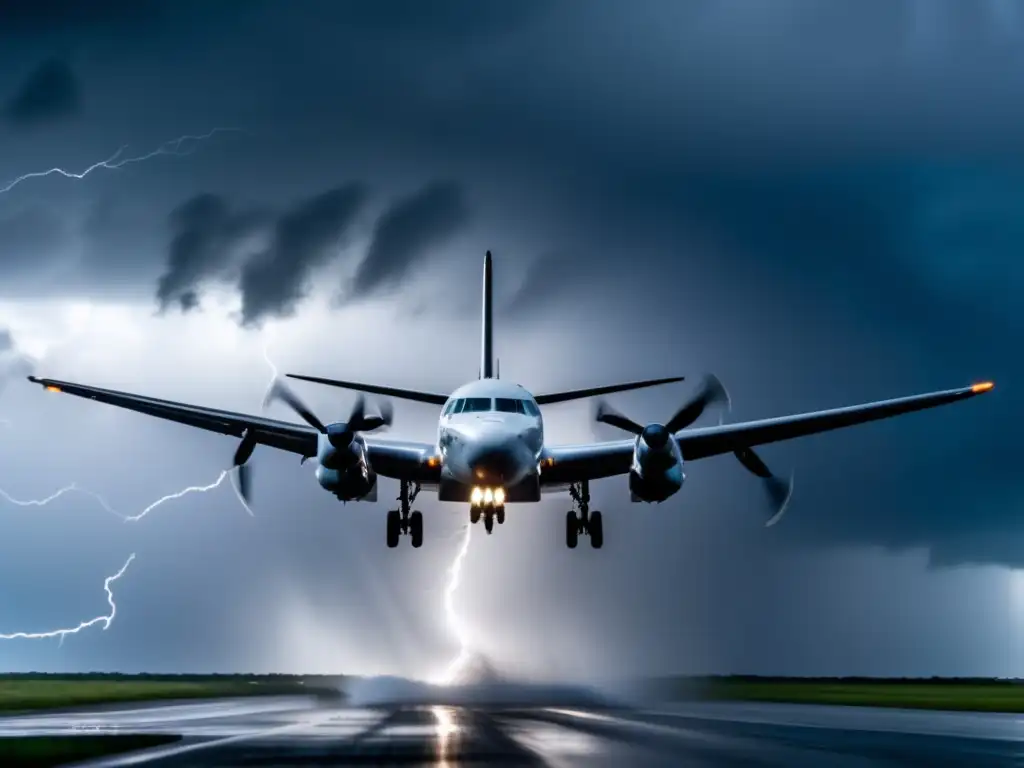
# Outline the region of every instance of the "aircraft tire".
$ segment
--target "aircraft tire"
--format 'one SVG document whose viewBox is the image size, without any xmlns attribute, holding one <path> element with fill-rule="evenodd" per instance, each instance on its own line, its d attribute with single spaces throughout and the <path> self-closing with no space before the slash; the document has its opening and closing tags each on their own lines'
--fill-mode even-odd
<svg viewBox="0 0 1024 768">
<path fill-rule="evenodd" d="M 492 534 L 494 523 L 494 514 L 486 514 L 484 520 L 485 529 L 488 534 Z"/>
<path fill-rule="evenodd" d="M 398 510 L 389 510 L 387 514 L 387 519 L 386 523 L 387 529 L 387 546 L 390 548 L 397 548 L 400 534 L 400 514 Z"/>
<path fill-rule="evenodd" d="M 410 516 L 410 523 L 411 543 L 414 548 L 418 548 L 422 546 L 423 540 L 423 514 L 419 511 L 413 511 Z"/>
<path fill-rule="evenodd" d="M 479 522 L 481 514 L 481 508 L 475 505 L 471 505 L 470 510 L 470 523 L 475 524 Z"/>
<path fill-rule="evenodd" d="M 566 517 L 566 544 L 568 548 L 572 549 L 576 548 L 578 541 L 578 520 L 575 511 L 568 511 Z"/>
<path fill-rule="evenodd" d="M 505 521 L 505 509 L 503 505 L 495 508 L 495 515 L 498 525 L 503 525 Z"/>
<path fill-rule="evenodd" d="M 589 533 L 591 546 L 595 549 L 601 549 L 603 545 L 603 524 L 602 513 L 599 511 L 595 511 L 590 514 L 589 527 Z"/>
</svg>

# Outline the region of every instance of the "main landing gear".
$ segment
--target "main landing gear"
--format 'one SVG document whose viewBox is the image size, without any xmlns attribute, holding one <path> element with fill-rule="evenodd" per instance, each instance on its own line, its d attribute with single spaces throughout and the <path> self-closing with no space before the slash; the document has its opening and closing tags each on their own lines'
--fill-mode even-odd
<svg viewBox="0 0 1024 768">
<path fill-rule="evenodd" d="M 569 491 L 576 509 L 566 512 L 566 546 L 571 549 L 576 548 L 579 534 L 589 535 L 592 548 L 599 549 L 603 546 L 603 525 L 602 514 L 599 510 L 591 512 L 589 508 L 590 498 L 588 481 L 571 484 Z"/>
<path fill-rule="evenodd" d="M 505 520 L 505 509 L 504 505 L 490 504 L 471 504 L 470 509 L 470 523 L 475 524 L 483 518 L 485 530 L 488 534 L 492 533 L 495 522 L 499 525 L 503 524 Z"/>
<path fill-rule="evenodd" d="M 403 480 L 400 484 L 400 494 L 397 499 L 400 503 L 400 509 L 390 510 L 387 514 L 387 547 L 392 548 L 397 547 L 400 535 L 409 533 L 413 548 L 421 548 L 423 541 L 423 516 L 419 510 L 410 512 L 410 508 L 420 490 L 420 485 L 411 483 Z M 410 485 L 414 486 L 410 494 Z"/>
</svg>

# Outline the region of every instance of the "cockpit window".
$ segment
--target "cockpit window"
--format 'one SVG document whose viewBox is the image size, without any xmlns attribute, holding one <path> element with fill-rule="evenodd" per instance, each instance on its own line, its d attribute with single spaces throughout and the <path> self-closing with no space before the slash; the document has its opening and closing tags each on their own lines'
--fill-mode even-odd
<svg viewBox="0 0 1024 768">
<path fill-rule="evenodd" d="M 448 416 L 454 410 L 454 406 L 457 404 L 458 400 L 449 400 L 442 412 L 442 416 Z"/>
<path fill-rule="evenodd" d="M 527 414 L 534 417 L 540 417 L 540 412 L 538 408 L 534 402 L 529 400 L 520 401 L 525 408 Z"/>
<path fill-rule="evenodd" d="M 473 398 L 465 398 L 465 405 L 461 412 L 463 413 L 478 412 L 486 412 L 491 410 L 492 406 L 492 402 L 491 398 L 482 398 L 477 397 Z"/>
<path fill-rule="evenodd" d="M 495 409 L 497 412 L 508 413 L 524 413 L 520 404 L 521 401 L 511 398 L 495 398 Z"/>
</svg>

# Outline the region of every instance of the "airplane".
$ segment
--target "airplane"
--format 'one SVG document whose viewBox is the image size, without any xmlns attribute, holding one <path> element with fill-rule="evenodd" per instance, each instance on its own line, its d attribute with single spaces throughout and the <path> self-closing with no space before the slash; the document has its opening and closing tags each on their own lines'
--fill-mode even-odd
<svg viewBox="0 0 1024 768">
<path fill-rule="evenodd" d="M 415 549 L 423 544 L 423 514 L 411 508 L 422 489 L 435 490 L 439 501 L 467 504 L 472 525 L 482 520 L 488 534 L 505 521 L 505 505 L 538 502 L 543 495 L 569 492 L 574 507 L 566 513 L 565 543 L 575 549 L 580 535 L 588 536 L 592 547 L 600 550 L 604 541 L 602 512 L 590 509 L 590 482 L 625 474 L 632 502 L 662 503 L 682 488 L 686 463 L 731 452 L 746 469 L 761 479 L 771 510 L 765 525 L 773 525 L 782 517 L 792 493 L 792 481 L 775 476 L 754 450 L 756 446 L 841 428 L 951 403 L 993 390 L 990 380 L 965 387 L 833 409 L 739 423 L 690 428 L 710 405 L 729 405 L 728 393 L 715 375 L 705 376 L 683 406 L 666 422 L 641 425 L 597 400 L 595 420 L 632 433 L 630 438 L 577 445 L 547 445 L 541 407 L 575 400 L 682 381 L 681 376 L 534 395 L 521 385 L 500 378 L 493 343 L 492 257 L 489 250 L 484 258 L 480 368 L 478 378 L 447 394 L 286 373 L 287 377 L 359 392 L 347 420 L 324 424 L 279 377 L 273 382 L 264 405 L 278 399 L 289 406 L 306 424 L 198 406 L 48 378 L 27 377 L 49 391 L 67 393 L 240 439 L 232 461 L 242 499 L 249 500 L 251 481 L 247 462 L 258 444 L 318 460 L 315 475 L 319 484 L 341 501 L 377 501 L 378 477 L 399 480 L 398 508 L 386 513 L 386 544 L 397 548 L 401 535 L 408 535 Z M 441 406 L 436 441 L 423 442 L 389 439 L 367 434 L 393 423 L 390 401 L 381 402 L 379 414 L 367 414 L 363 393 Z"/>
</svg>

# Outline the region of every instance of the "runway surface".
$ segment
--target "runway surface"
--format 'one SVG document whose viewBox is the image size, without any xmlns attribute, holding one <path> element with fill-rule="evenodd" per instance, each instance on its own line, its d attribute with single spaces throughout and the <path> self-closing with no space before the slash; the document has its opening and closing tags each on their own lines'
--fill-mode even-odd
<svg viewBox="0 0 1024 768">
<path fill-rule="evenodd" d="M 568 767 L 573 766 L 774 766 L 828 768 L 904 766 L 1024 766 L 1024 716 L 795 705 L 707 703 L 607 710 L 542 707 L 493 708 L 397 705 L 372 709 L 319 705 L 314 699 L 294 698 L 220 700 L 194 703 L 120 706 L 91 710 L 0 718 L 0 754 L 3 736 L 98 733 L 181 733 L 182 742 L 139 753 L 77 764 L 92 766 L 317 766 L 374 765 L 435 766 L 491 765 Z"/>
</svg>

